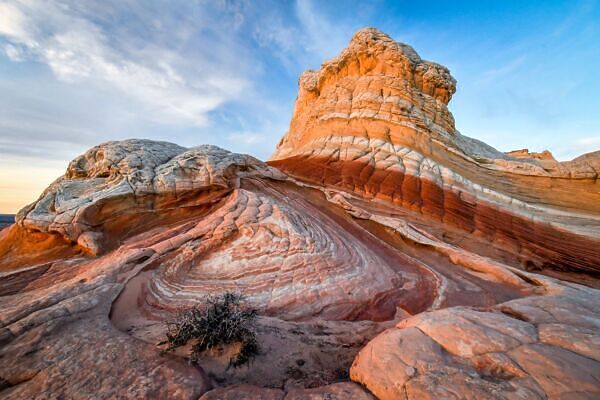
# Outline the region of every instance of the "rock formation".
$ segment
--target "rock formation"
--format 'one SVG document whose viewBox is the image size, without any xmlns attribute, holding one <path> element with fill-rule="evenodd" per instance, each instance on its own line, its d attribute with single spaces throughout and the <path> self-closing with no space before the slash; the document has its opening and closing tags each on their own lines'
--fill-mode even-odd
<svg viewBox="0 0 600 400">
<path fill-rule="evenodd" d="M 372 29 L 364 29 L 355 34 L 349 46 L 337 57 L 325 63 L 319 71 L 307 71 L 300 78 L 299 91 L 289 131 L 280 142 L 270 164 L 293 176 L 320 186 L 334 187 L 392 203 L 447 225 L 457 226 L 468 234 L 496 245 L 476 251 L 492 257 L 490 251 L 501 252 L 526 268 L 543 269 L 547 268 L 597 272 L 599 264 L 596 247 L 600 225 L 600 193 L 597 182 L 600 153 L 592 153 L 564 163 L 556 162 L 549 152 L 539 155 L 524 152 L 504 154 L 478 141 L 461 135 L 455 128 L 447 104 L 455 90 L 455 81 L 444 67 L 422 60 L 412 48 L 395 42 L 382 32 Z"/>
<path fill-rule="evenodd" d="M 70 163 L 64 176 L 52 183 L 36 202 L 20 211 L 13 226 L 0 231 L 0 394 L 6 398 L 168 398 L 379 399 L 463 398 L 534 399 L 597 398 L 600 394 L 600 289 L 600 193 L 598 182 L 600 151 L 560 163 L 547 152 L 536 154 L 523 150 L 505 154 L 457 132 L 448 105 L 457 84 L 445 67 L 422 60 L 410 46 L 397 43 L 381 32 L 370 28 L 357 32 L 341 55 L 302 75 L 290 128 L 268 163 L 208 145 L 188 149 L 171 143 L 140 140 L 110 142 L 94 147 Z M 170 351 L 156 345 L 164 339 L 166 323 L 179 308 L 199 304 L 206 295 L 238 291 L 260 312 L 258 333 L 262 351 L 250 365 L 237 369 L 227 368 L 226 353 L 204 355 L 196 366 L 187 363 L 185 349 Z"/>
</svg>

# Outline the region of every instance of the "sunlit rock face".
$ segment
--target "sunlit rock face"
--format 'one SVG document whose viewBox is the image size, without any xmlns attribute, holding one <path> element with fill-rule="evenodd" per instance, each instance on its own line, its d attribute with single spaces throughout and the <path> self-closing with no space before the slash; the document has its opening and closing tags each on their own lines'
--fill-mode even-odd
<svg viewBox="0 0 600 400">
<path fill-rule="evenodd" d="M 232 178 L 251 174 L 258 169 L 264 169 L 266 174 L 283 175 L 250 156 L 234 154 L 212 146 L 201 146 L 189 149 L 170 143 L 145 140 L 130 140 L 122 142 L 110 142 L 94 147 L 71 162 L 64 176 L 48 187 L 37 202 L 19 212 L 16 224 L 26 229 L 59 234 L 67 240 L 75 242 L 84 250 L 95 255 L 116 247 L 119 238 L 148 228 L 159 219 L 177 214 L 188 214 L 195 207 L 206 205 L 232 189 L 233 185 Z"/>
<path fill-rule="evenodd" d="M 454 127 L 454 121 L 446 106 L 455 90 L 456 82 L 446 68 L 421 59 L 411 47 L 397 43 L 380 31 L 369 28 L 356 32 L 347 48 L 338 56 L 324 63 L 320 71 L 307 71 L 300 78 L 298 96 L 289 130 L 278 145 L 269 163 L 293 176 L 320 186 L 338 188 L 397 205 L 442 223 L 460 228 L 469 236 L 489 241 L 494 249 L 507 254 L 527 269 L 554 269 L 597 273 L 600 259 L 597 249 L 600 238 L 600 188 L 597 179 L 600 168 L 600 152 L 591 153 L 569 162 L 558 163 L 549 152 L 531 154 L 526 150 L 504 154 L 481 142 L 461 135 Z"/>
<path fill-rule="evenodd" d="M 522 150 L 505 154 L 457 132 L 447 105 L 457 85 L 445 67 L 422 60 L 413 49 L 372 28 L 357 32 L 346 50 L 318 70 L 303 73 L 290 128 L 268 163 L 210 145 L 187 148 L 164 142 L 133 140 L 103 143 L 78 156 L 37 201 L 18 212 L 16 224 L 0 232 L 0 398 L 236 398 L 313 399 L 340 398 L 421 399 L 456 398 L 533 399 L 598 398 L 600 389 L 600 290 L 600 195 L 597 183 L 600 153 L 591 153 L 561 164 L 549 154 Z M 199 304 L 206 296 L 230 291 L 242 293 L 259 314 L 259 340 L 264 350 L 247 368 L 226 368 L 215 355 L 206 355 L 197 367 L 189 364 L 183 351 L 163 352 L 165 324 L 180 308 Z"/>
<path fill-rule="evenodd" d="M 283 159 L 295 154 L 311 141 L 330 134 L 399 140 L 405 136 L 407 143 L 413 143 L 417 133 L 433 133 L 432 139 L 453 141 L 455 136 L 454 119 L 446 107 L 456 89 L 456 82 L 447 69 L 441 65 L 422 60 L 410 46 L 396 42 L 382 32 L 372 28 L 367 28 L 356 32 L 348 46 L 336 57 L 324 63 L 319 71 L 312 70 L 304 71 L 299 80 L 299 92 L 288 133 L 280 141 L 272 159 Z"/>
<path fill-rule="evenodd" d="M 449 398 L 456 394 L 460 398 L 510 399 L 514 398 L 537 399 L 596 398 L 600 393 L 598 379 L 600 375 L 598 347 L 600 343 L 600 323 L 595 305 L 599 298 L 597 290 L 581 287 L 567 287 L 545 277 L 535 282 L 546 289 L 546 294 L 513 300 L 484 310 L 458 307 L 424 313 L 407 319 L 376 337 L 357 356 L 351 369 L 351 378 L 363 384 L 380 399 L 430 399 Z"/>
</svg>

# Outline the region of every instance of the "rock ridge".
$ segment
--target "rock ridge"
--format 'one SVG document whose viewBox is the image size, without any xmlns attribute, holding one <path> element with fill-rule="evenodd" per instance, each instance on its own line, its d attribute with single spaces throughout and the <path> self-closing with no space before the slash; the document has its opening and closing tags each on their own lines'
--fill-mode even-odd
<svg viewBox="0 0 600 400">
<path fill-rule="evenodd" d="M 289 399 L 449 399 L 597 399 L 600 395 L 600 194 L 598 183 L 600 152 L 588 153 L 569 162 L 557 162 L 549 152 L 537 153 L 522 150 L 505 154 L 458 132 L 447 106 L 457 85 L 446 67 L 421 59 L 412 47 L 399 43 L 372 27 L 358 31 L 340 55 L 301 76 L 291 126 L 268 163 L 210 145 L 187 148 L 167 142 L 134 139 L 101 143 L 70 162 L 64 175 L 51 184 L 36 201 L 19 212 L 14 225 L 0 231 L 0 397 L 10 399 L 74 398 Z M 178 310 L 225 291 L 239 291 L 258 312 L 258 340 L 264 350 L 244 368 L 229 368 L 226 359 L 235 346 L 203 355 L 196 366 L 187 361 L 185 348 L 170 351 L 161 345 L 167 326 Z"/>
</svg>

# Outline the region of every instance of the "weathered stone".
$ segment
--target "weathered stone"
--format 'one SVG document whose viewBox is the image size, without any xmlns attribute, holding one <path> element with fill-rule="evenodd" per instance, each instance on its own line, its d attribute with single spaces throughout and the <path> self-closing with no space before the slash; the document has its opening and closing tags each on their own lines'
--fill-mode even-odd
<svg viewBox="0 0 600 400">
<path fill-rule="evenodd" d="M 15 225 L 0 231 L 0 393 L 2 398 L 47 398 L 360 399 L 383 399 L 543 399 L 598 398 L 600 394 L 600 325 L 598 268 L 600 261 L 600 193 L 597 189 L 600 151 L 561 164 L 548 153 L 502 153 L 457 131 L 447 105 L 457 85 L 446 68 L 421 59 L 413 49 L 372 28 L 355 34 L 348 48 L 317 71 L 303 73 L 290 129 L 269 163 L 208 145 L 188 149 L 162 141 L 132 140 L 99 144 L 71 162 L 64 176 L 52 183 L 39 199 L 19 212 Z M 238 291 L 259 311 L 257 335 L 262 351 L 252 362 L 238 369 L 230 368 L 228 355 L 240 349 L 238 343 L 209 351 L 193 366 L 186 361 L 191 343 L 174 350 L 155 345 L 164 339 L 166 324 L 179 308 L 200 304 L 206 295 Z"/>
<path fill-rule="evenodd" d="M 199 400 L 283 400 L 285 393 L 281 390 L 264 388 L 246 384 L 240 384 L 212 390 L 204 394 Z"/>
<path fill-rule="evenodd" d="M 474 239 L 469 233 L 488 242 L 488 247 L 478 248 L 478 253 L 494 258 L 497 251 L 510 254 L 526 269 L 550 269 L 598 272 L 600 237 L 600 193 L 597 180 L 600 152 L 591 153 L 570 162 L 559 163 L 547 152 L 539 154 L 524 151 L 505 154 L 477 140 L 461 135 L 456 129 L 447 105 L 455 89 L 456 82 L 446 68 L 421 59 L 411 47 L 394 41 L 387 35 L 375 29 L 369 28 L 356 32 L 348 47 L 336 57 L 324 63 L 319 71 L 306 71 L 299 81 L 299 92 L 289 130 L 279 143 L 269 163 L 297 178 L 314 184 L 358 193 L 367 198 L 384 200 L 421 214 L 448 227 L 455 226 L 465 231 L 462 246 Z"/>
<path fill-rule="evenodd" d="M 600 348 L 597 334 L 585 327 L 586 319 L 572 320 L 570 325 L 551 323 L 533 324 L 520 319 L 546 318 L 546 314 L 540 314 L 537 308 L 542 302 L 548 310 L 567 304 L 586 302 L 591 292 L 599 302 L 600 290 L 573 290 L 569 287 L 557 288 L 555 281 L 548 281 L 555 293 L 537 297 L 526 297 L 501 304 L 487 311 L 478 311 L 455 307 L 421 314 L 405 320 L 374 338 L 357 356 L 351 370 L 352 379 L 363 384 L 381 399 L 393 399 L 402 396 L 409 399 L 433 398 L 487 398 L 510 399 L 530 398 L 534 399 L 553 398 L 595 398 L 600 390 L 600 364 L 597 360 Z M 400 338 L 417 330 L 426 340 L 435 343 L 439 350 L 428 352 L 437 355 L 435 360 L 414 378 L 407 376 L 403 368 L 384 363 L 413 353 L 413 341 L 393 340 L 388 338 Z M 565 302 L 564 297 L 567 293 L 571 296 Z M 502 315 L 493 309 L 504 310 Z"/>
<path fill-rule="evenodd" d="M 359 385 L 349 382 L 342 383 L 337 383 L 313 389 L 294 389 L 289 391 L 283 400 L 344 400 L 348 399 L 359 400 L 372 400 L 376 399 Z"/>
</svg>

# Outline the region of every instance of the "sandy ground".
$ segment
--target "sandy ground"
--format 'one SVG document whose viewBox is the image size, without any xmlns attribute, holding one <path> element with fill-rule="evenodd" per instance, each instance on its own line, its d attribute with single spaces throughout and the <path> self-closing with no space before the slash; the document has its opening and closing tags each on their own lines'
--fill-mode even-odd
<svg viewBox="0 0 600 400">
<path fill-rule="evenodd" d="M 238 383 L 247 383 L 264 387 L 281 388 L 287 390 L 293 388 L 310 388 L 348 380 L 348 371 L 358 351 L 379 332 L 391 326 L 403 316 L 400 312 L 396 319 L 385 322 L 361 321 L 328 321 L 317 318 L 309 321 L 297 322 L 285 321 L 274 317 L 258 316 L 257 321 L 257 335 L 261 350 L 259 355 L 248 364 L 237 368 L 229 367 L 229 360 L 239 347 L 235 345 L 206 352 L 200 360 L 199 365 L 213 381 L 215 386 L 225 386 Z M 150 279 L 153 271 L 143 271 L 131 280 L 113 305 L 111 320 L 116 327 L 145 342 L 157 345 L 162 350 L 166 350 L 166 345 L 158 345 L 165 340 L 166 326 L 165 322 L 173 316 L 166 314 L 164 318 L 150 317 L 142 314 L 141 308 L 136 306 L 145 282 Z M 176 355 L 187 358 L 191 344 L 171 351 Z"/>
</svg>

